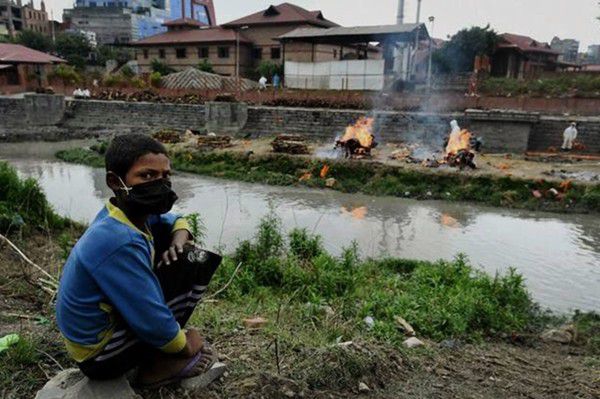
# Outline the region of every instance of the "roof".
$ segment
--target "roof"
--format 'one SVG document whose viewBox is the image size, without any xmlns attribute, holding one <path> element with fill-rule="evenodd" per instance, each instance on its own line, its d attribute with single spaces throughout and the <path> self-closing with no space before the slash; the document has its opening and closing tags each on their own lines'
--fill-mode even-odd
<svg viewBox="0 0 600 399">
<path fill-rule="evenodd" d="M 42 64 L 65 63 L 66 61 L 60 58 L 20 45 L 14 44 L 0 43 L 0 63 L 25 63 Z"/>
<path fill-rule="evenodd" d="M 222 25 L 225 26 L 237 26 L 250 25 L 273 24 L 298 23 L 303 23 L 323 27 L 331 27 L 338 26 L 337 24 L 324 18 L 322 11 L 310 11 L 290 3 L 283 3 L 276 6 L 272 5 L 266 9 L 230 22 Z"/>
<path fill-rule="evenodd" d="M 411 40 L 416 33 L 420 30 L 421 34 L 420 39 L 428 39 L 429 35 L 424 24 L 404 24 L 400 25 L 385 25 L 369 26 L 347 27 L 336 27 L 327 29 L 309 28 L 299 28 L 278 37 L 279 41 L 302 41 L 327 43 L 344 41 L 350 43 L 367 42 L 380 42 L 390 38 L 398 41 Z"/>
<path fill-rule="evenodd" d="M 508 33 L 505 33 L 500 36 L 503 41 L 497 46 L 500 48 L 515 48 L 520 50 L 524 52 L 538 52 L 556 54 L 560 54 L 560 52 L 552 49 L 548 43 L 536 41 L 536 40 L 532 38 L 527 36 Z"/>
<path fill-rule="evenodd" d="M 237 79 L 234 77 L 223 77 L 219 75 L 202 71 L 192 67 L 180 72 L 170 74 L 162 78 L 161 82 L 163 87 L 170 89 L 193 89 L 216 90 L 237 90 Z M 240 90 L 250 90 L 258 87 L 258 83 L 248 79 L 240 79 Z"/>
<path fill-rule="evenodd" d="M 202 28 L 171 31 L 151 36 L 130 44 L 134 46 L 171 45 L 185 44 L 190 43 L 207 43 L 232 42 L 236 42 L 236 32 L 231 29 L 224 29 L 220 27 L 213 27 L 209 28 Z M 250 43 L 252 42 L 240 33 L 240 43 Z"/>
<path fill-rule="evenodd" d="M 168 27 L 178 26 L 182 26 L 199 27 L 204 26 L 206 25 L 196 20 L 189 18 L 178 18 L 180 19 L 171 20 L 164 23 L 161 25 Z"/>
</svg>

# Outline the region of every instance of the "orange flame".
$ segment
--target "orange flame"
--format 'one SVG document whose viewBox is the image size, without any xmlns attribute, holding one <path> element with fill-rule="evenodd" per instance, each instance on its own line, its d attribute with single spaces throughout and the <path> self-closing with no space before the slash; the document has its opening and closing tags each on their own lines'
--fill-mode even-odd
<svg viewBox="0 0 600 399">
<path fill-rule="evenodd" d="M 370 148 L 373 144 L 373 130 L 374 118 L 361 117 L 355 124 L 347 127 L 344 135 L 340 141 L 342 142 L 346 142 L 352 139 L 356 139 L 362 147 L 366 148 Z"/>
<path fill-rule="evenodd" d="M 329 169 L 330 169 L 328 165 L 324 165 L 321 170 L 320 172 L 320 176 L 323 180 L 328 175 Z"/>
<path fill-rule="evenodd" d="M 454 155 L 458 154 L 461 150 L 465 150 L 469 151 L 471 148 L 470 139 L 471 141 L 471 134 L 468 130 L 464 129 L 458 132 L 451 133 L 446 150 L 446 155 Z"/>
</svg>

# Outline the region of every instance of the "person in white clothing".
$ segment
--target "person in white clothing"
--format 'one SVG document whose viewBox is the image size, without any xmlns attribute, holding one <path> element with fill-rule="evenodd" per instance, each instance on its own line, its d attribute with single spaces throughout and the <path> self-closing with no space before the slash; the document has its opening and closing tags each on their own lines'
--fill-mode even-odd
<svg viewBox="0 0 600 399">
<path fill-rule="evenodd" d="M 575 121 L 564 131 L 563 135 L 564 141 L 563 140 L 562 150 L 564 151 L 568 151 L 572 150 L 574 141 L 576 140 L 578 133 L 578 132 Z"/>
<path fill-rule="evenodd" d="M 266 77 L 264 76 L 262 76 L 259 80 L 259 90 L 263 90 L 267 88 L 267 83 L 268 81 Z"/>
</svg>

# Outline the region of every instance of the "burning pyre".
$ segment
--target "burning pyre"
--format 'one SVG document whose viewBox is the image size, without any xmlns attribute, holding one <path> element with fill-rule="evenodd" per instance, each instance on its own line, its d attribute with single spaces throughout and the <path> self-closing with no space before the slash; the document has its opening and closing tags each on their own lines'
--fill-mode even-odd
<svg viewBox="0 0 600 399">
<path fill-rule="evenodd" d="M 355 124 L 347 127 L 344 136 L 340 139 L 336 141 L 335 149 L 339 148 L 343 149 L 345 158 L 360 158 L 369 157 L 371 154 L 371 150 L 377 146 L 373 132 L 374 118 L 361 117 Z"/>
<path fill-rule="evenodd" d="M 445 158 L 444 158 L 448 165 L 460 168 L 461 170 L 467 167 L 474 169 L 478 168 L 474 162 L 475 154 L 472 150 L 472 135 L 467 129 L 458 129 L 454 128 L 447 140 L 445 152 Z"/>
</svg>

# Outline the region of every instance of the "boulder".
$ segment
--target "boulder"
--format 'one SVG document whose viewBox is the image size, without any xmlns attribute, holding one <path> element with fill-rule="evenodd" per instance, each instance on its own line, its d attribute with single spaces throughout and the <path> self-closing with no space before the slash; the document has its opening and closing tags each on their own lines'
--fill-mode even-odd
<svg viewBox="0 0 600 399">
<path fill-rule="evenodd" d="M 363 393 L 370 392 L 371 390 L 368 385 L 363 382 L 360 382 L 358 388 L 359 392 Z"/>
<path fill-rule="evenodd" d="M 570 344 L 576 341 L 577 337 L 575 326 L 571 325 L 566 325 L 556 329 L 552 329 L 545 332 L 541 335 L 541 339 L 546 342 L 550 342 L 564 344 Z"/>
<path fill-rule="evenodd" d="M 414 348 L 421 347 L 425 345 L 422 341 L 415 337 L 410 337 L 412 338 L 409 338 L 403 342 L 403 346 L 407 348 Z"/>
<path fill-rule="evenodd" d="M 127 399 L 142 399 L 134 391 L 125 377 L 107 381 L 93 381 L 84 376 L 78 369 L 68 369 L 61 372 L 49 381 L 46 384 L 36 395 L 35 399 L 110 399 L 114 398 Z"/>
</svg>

